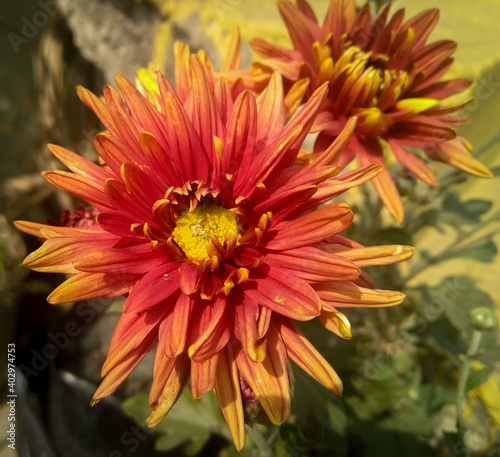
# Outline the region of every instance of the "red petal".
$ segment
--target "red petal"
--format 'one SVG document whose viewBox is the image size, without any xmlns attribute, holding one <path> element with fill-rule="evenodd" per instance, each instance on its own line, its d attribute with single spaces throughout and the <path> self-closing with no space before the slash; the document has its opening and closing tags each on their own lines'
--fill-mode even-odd
<svg viewBox="0 0 500 457">
<path fill-rule="evenodd" d="M 87 253 L 74 263 L 77 270 L 93 272 L 106 272 L 120 274 L 124 273 L 133 274 L 144 274 L 163 263 L 168 259 L 163 255 L 152 250 L 150 242 L 133 246 L 129 246 L 117 248 L 99 249 L 94 245 L 93 253 Z"/>
<path fill-rule="evenodd" d="M 329 237 L 345 230 L 349 227 L 353 219 L 353 215 L 348 205 L 344 203 L 334 203 L 321 208 L 304 216 L 300 217 L 293 221 L 284 221 L 279 223 L 268 232 L 268 237 L 275 236 L 267 243 L 266 248 L 274 251 L 278 251 L 297 248 L 314 244 L 324 240 Z"/>
<path fill-rule="evenodd" d="M 280 73 L 274 72 L 273 73 L 267 87 L 259 96 L 257 100 L 258 121 L 257 124 L 257 138 L 260 144 L 265 144 L 268 138 L 272 138 L 281 133 L 285 125 L 285 117 L 284 94 L 282 79 Z"/>
<path fill-rule="evenodd" d="M 254 150 L 257 136 L 257 109 L 255 99 L 249 92 L 244 91 L 237 98 L 228 121 L 227 134 L 222 162 L 222 172 L 224 176 L 227 173 L 234 174 L 241 166 L 244 171 L 249 166 L 255 154 Z"/>
<path fill-rule="evenodd" d="M 215 157 L 216 153 L 214 148 L 213 135 L 223 139 L 225 138 L 225 130 L 219 115 L 216 109 L 211 88 L 201 61 L 198 55 L 192 55 L 190 58 L 190 68 L 192 80 L 189 103 L 186 103 L 186 111 L 190 118 L 193 126 L 198 133 L 202 142 L 204 149 L 211 160 L 212 164 L 216 162 Z M 198 154 L 195 158 L 196 169 L 202 165 L 199 161 Z"/>
<path fill-rule="evenodd" d="M 180 268 L 180 287 L 184 294 L 189 295 L 193 294 L 198 290 L 202 275 L 201 267 L 200 266 L 190 262 L 183 262 Z"/>
<path fill-rule="evenodd" d="M 311 319 L 319 315 L 321 307 L 321 303 L 312 287 L 305 281 L 299 278 L 295 275 L 266 264 L 262 264 L 252 275 L 250 279 L 244 284 L 241 287 L 246 295 L 259 304 L 279 313 L 297 320 L 306 321 Z"/>
<path fill-rule="evenodd" d="M 333 280 L 348 281 L 354 280 L 358 278 L 360 272 L 358 268 L 350 261 L 345 260 L 340 257 L 313 247 L 308 246 L 300 248 L 283 251 L 266 255 L 265 262 L 273 266 L 277 269 L 292 271 L 296 276 L 307 281 L 329 281 Z"/>
<path fill-rule="evenodd" d="M 134 314 L 122 314 L 115 328 L 110 344 L 107 357 L 102 368 L 101 375 L 105 376 L 118 364 L 123 360 L 128 358 L 131 353 L 142 350 L 145 341 L 149 343 L 151 335 L 155 344 L 158 340 L 158 324 L 166 313 L 166 309 L 159 309 L 157 308 L 140 315 Z"/>
<path fill-rule="evenodd" d="M 182 262 L 171 262 L 159 266 L 153 269 L 146 274 L 142 278 L 135 286 L 126 301 L 123 309 L 125 313 L 139 313 L 150 308 L 167 299 L 179 291 L 179 268 Z"/>
<path fill-rule="evenodd" d="M 212 303 L 205 305 L 205 309 L 201 312 L 197 313 L 199 321 L 197 326 L 195 322 L 191 325 L 198 328 L 197 334 L 188 351 L 189 357 L 195 360 L 203 361 L 217 353 L 227 344 L 230 334 L 224 315 L 226 309 L 227 297 L 223 295 L 218 295 Z"/>
</svg>

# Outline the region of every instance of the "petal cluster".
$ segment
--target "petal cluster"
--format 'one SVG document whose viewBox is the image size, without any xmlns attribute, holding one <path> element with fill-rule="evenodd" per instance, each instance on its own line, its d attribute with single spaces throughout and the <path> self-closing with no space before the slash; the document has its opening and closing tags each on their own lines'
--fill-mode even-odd
<svg viewBox="0 0 500 457">
<path fill-rule="evenodd" d="M 400 262 L 412 256 L 413 249 L 406 246 L 386 246 L 366 248 L 339 235 L 351 225 L 353 215 L 347 204 L 330 202 L 344 191 L 376 176 L 381 166 L 370 164 L 339 177 L 336 163 L 357 123 L 352 118 L 318 159 L 304 166 L 295 165 L 304 139 L 314 124 L 328 90 L 325 84 L 314 91 L 301 111 L 288 123 L 284 91 L 280 73 L 273 73 L 265 90 L 258 97 L 223 78 L 213 79 L 205 61 L 197 55 L 185 57 L 186 48 L 176 48 L 184 63 L 176 68 L 179 75 L 177 92 L 161 73 L 141 72 L 138 88 L 122 76 L 117 76 L 118 91 L 107 85 L 101 98 L 80 87 L 77 95 L 100 119 L 107 130 L 95 137 L 95 147 L 104 165 L 97 165 L 64 148 L 50 145 L 51 151 L 71 170 L 45 172 L 45 179 L 58 188 L 86 201 L 96 209 L 97 219 L 93 225 L 62 227 L 19 221 L 17 228 L 45 240 L 42 246 L 26 258 L 23 265 L 34 270 L 71 274 L 47 299 L 54 304 L 100 297 L 127 296 L 102 372 L 104 379 L 94 395 L 93 403 L 114 392 L 150 350 L 156 347 L 153 381 L 149 398 L 152 412 L 147 423 L 154 425 L 163 419 L 189 381 L 194 399 L 214 390 L 238 450 L 245 444 L 243 386 L 252 392 L 273 423 L 280 424 L 290 415 L 290 384 L 287 365 L 288 358 L 331 391 L 340 396 L 343 384 L 335 372 L 294 323 L 318 318 L 326 328 L 344 338 L 351 338 L 350 325 L 340 308 L 364 306 L 393 306 L 404 300 L 402 292 L 378 290 L 362 267 Z"/>
<path fill-rule="evenodd" d="M 428 158 L 444 162 L 476 176 L 491 177 L 491 172 L 470 155 L 470 150 L 465 140 L 456 136 L 454 127 L 469 120 L 454 114 L 465 104 L 446 104 L 443 100 L 466 89 L 472 82 L 465 79 L 441 80 L 453 62 L 452 56 L 457 44 L 449 40 L 426 43 L 438 19 L 439 9 L 426 10 L 405 22 L 403 9 L 398 10 L 389 18 L 390 3 L 383 6 L 373 18 L 368 5 L 357 9 L 354 0 L 332 0 L 323 23 L 319 24 L 313 11 L 305 0 L 299 0 L 295 3 L 284 0 L 278 2 L 279 11 L 288 29 L 294 49 L 290 50 L 272 45 L 260 38 L 252 39 L 251 46 L 264 60 L 253 65 L 252 74 L 254 81 L 262 82 L 269 78 L 273 71 L 280 71 L 285 81 L 285 87 L 290 87 L 294 82 L 308 78 L 310 83 L 306 99 L 321 85 L 327 83 L 330 89 L 328 98 L 323 105 L 312 130 L 320 133 L 315 144 L 315 152 L 322 152 L 343 129 L 349 117 L 358 116 L 358 123 L 351 141 L 340 158 L 339 165 L 343 168 L 357 155 L 361 165 L 377 164 L 382 167 L 381 173 L 372 181 L 382 200 L 395 218 L 401 222 L 404 216 L 403 206 L 396 187 L 385 165 L 389 150 L 400 164 L 429 185 L 437 185 L 436 178 L 426 163 L 415 154 L 415 148 L 423 150 Z"/>
</svg>

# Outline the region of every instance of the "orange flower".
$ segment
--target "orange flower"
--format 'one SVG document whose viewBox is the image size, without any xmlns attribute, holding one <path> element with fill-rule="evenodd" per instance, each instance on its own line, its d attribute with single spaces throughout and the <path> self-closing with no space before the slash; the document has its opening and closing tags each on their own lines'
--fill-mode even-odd
<svg viewBox="0 0 500 457">
<path fill-rule="evenodd" d="M 305 0 L 298 0 L 296 4 L 286 1 L 278 1 L 280 13 L 288 29 L 294 48 L 290 50 L 272 45 L 259 38 L 251 40 L 252 48 L 265 59 L 261 62 L 253 64 L 252 73 L 256 81 L 265 81 L 275 69 L 283 75 L 286 87 L 303 78 L 310 78 L 311 82 L 306 99 L 322 84 L 328 83 L 330 90 L 311 131 L 321 131 L 315 143 L 315 152 L 324 151 L 343 129 L 349 117 L 358 116 L 358 124 L 349 144 L 340 158 L 339 164 L 343 168 L 357 155 L 361 165 L 376 163 L 382 167 L 381 173 L 372 181 L 383 202 L 398 221 L 402 222 L 404 215 L 402 203 L 395 185 L 385 165 L 383 144 L 387 145 L 395 158 L 405 168 L 430 185 L 438 185 L 434 174 L 418 156 L 407 148 L 422 148 L 430 159 L 442 161 L 476 176 L 491 177 L 491 172 L 471 156 L 465 140 L 457 136 L 453 127 L 469 120 L 452 114 L 465 104 L 445 105 L 442 100 L 467 88 L 472 82 L 465 79 L 439 81 L 454 61 L 450 56 L 456 48 L 456 43 L 446 40 L 425 44 L 438 19 L 439 10 L 432 8 L 403 23 L 404 9 L 397 11 L 388 22 L 389 3 L 382 8 L 373 20 L 368 5 L 360 9 L 355 7 L 355 0 L 331 0 L 323 25 L 319 25 L 314 13 Z"/>
<path fill-rule="evenodd" d="M 326 95 L 327 86 L 319 87 L 293 120 L 286 125 L 282 80 L 278 73 L 272 75 L 269 86 L 259 98 L 220 79 L 212 85 L 199 56 L 189 58 L 190 80 L 181 99 L 164 76 L 158 72 L 151 92 L 143 87 L 144 96 L 123 76 L 116 77 L 120 93 L 106 85 L 103 100 L 81 87 L 77 92 L 84 103 L 98 115 L 108 131 L 97 135 L 94 144 L 105 166 L 97 165 L 57 145 L 49 148 L 71 171 L 45 172 L 45 178 L 55 186 L 88 202 L 99 211 L 95 225 L 80 227 L 58 227 L 22 221 L 15 223 L 20 230 L 45 239 L 44 244 L 25 259 L 23 266 L 39 271 L 59 272 L 73 275 L 52 292 L 47 300 L 54 304 L 94 298 L 128 295 L 101 373 L 105 378 L 93 397 L 93 404 L 113 393 L 150 350 L 158 343 L 150 398 L 152 413 L 147 422 L 152 427 L 164 418 L 190 379 L 194 399 L 214 389 L 237 449 L 244 447 L 244 407 L 241 388 L 252 391 L 273 423 L 281 424 L 290 414 L 290 389 L 287 364 L 288 357 L 333 393 L 341 395 L 342 383 L 333 369 L 300 332 L 294 321 L 307 321 L 317 317 L 326 328 L 346 339 L 351 336 L 348 320 L 338 309 L 346 307 L 398 305 L 404 298 L 403 293 L 375 289 L 372 280 L 359 268 L 392 263 L 410 258 L 414 248 L 403 246 L 364 247 L 338 235 L 351 224 L 353 214 L 345 203 L 331 203 L 332 198 L 378 174 L 379 166 L 370 165 L 335 178 L 339 169 L 331 165 L 348 141 L 356 122 L 352 120 L 317 161 L 305 166 L 293 165 Z"/>
</svg>

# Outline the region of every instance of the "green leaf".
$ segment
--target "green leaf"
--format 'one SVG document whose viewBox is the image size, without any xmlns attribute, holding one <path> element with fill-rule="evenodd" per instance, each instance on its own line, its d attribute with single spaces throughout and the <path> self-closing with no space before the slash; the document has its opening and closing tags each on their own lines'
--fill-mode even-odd
<svg viewBox="0 0 500 457">
<path fill-rule="evenodd" d="M 213 393 L 208 393 L 198 400 L 193 400 L 189 390 L 185 389 L 181 396 L 167 416 L 154 430 L 159 436 L 156 443 L 156 448 L 161 451 L 166 451 L 174 449 L 182 444 L 187 455 L 195 455 L 200 451 L 209 439 L 212 433 L 218 433 L 229 438 L 229 433 L 220 413 L 217 401 Z M 150 412 L 147 395 L 142 395 L 125 400 L 122 405 L 125 412 L 139 423 L 144 423 Z"/>
<path fill-rule="evenodd" d="M 383 229 L 376 232 L 373 236 L 373 244 L 381 244 L 379 245 L 388 244 L 392 244 L 413 245 L 413 240 L 410 234 L 405 229 L 394 227 L 390 227 L 392 228 Z"/>
<path fill-rule="evenodd" d="M 434 428 L 425 410 L 417 404 L 408 404 L 401 408 L 397 408 L 390 417 L 379 422 L 379 426 L 384 429 L 394 432 L 407 433 L 413 435 L 419 435 L 430 438 L 434 435 Z"/>
<path fill-rule="evenodd" d="M 361 419 L 367 419 L 393 407 L 401 399 L 407 397 L 410 386 L 403 379 L 399 377 L 391 370 L 386 370 L 386 373 L 381 375 L 381 379 L 367 380 L 369 379 L 351 377 L 351 381 L 358 392 L 360 392 L 361 396 L 354 396 L 346 397 L 346 401 Z"/>
<path fill-rule="evenodd" d="M 496 166 L 498 167 L 491 168 L 490 170 L 492 173 L 494 177 L 496 177 L 500 176 L 500 166 Z"/>
<path fill-rule="evenodd" d="M 455 403 L 455 395 L 445 389 L 439 384 L 426 384 L 421 387 L 419 391 L 419 398 L 428 415 L 431 416 L 437 413 L 446 405 Z"/>
<path fill-rule="evenodd" d="M 483 368 L 472 373 L 467 381 L 466 388 L 467 392 L 476 388 L 480 386 L 486 382 L 491 376 L 493 372 L 493 366 L 488 366 Z"/>
<path fill-rule="evenodd" d="M 423 298 L 426 300 L 423 311 L 431 310 L 436 313 L 444 313 L 453 326 L 460 330 L 464 331 L 469 329 L 469 314 L 472 309 L 479 306 L 491 307 L 493 304 L 491 297 L 485 292 L 476 288 L 474 284 L 470 278 L 463 276 L 447 276 L 441 283 L 436 286 L 427 288 Z"/>
<path fill-rule="evenodd" d="M 489 200 L 473 199 L 466 201 L 460 201 L 458 192 L 448 194 L 443 203 L 442 211 L 439 220 L 444 223 L 457 227 L 459 227 L 463 224 L 474 224 L 479 222 L 482 215 L 491 209 L 493 203 Z"/>
<path fill-rule="evenodd" d="M 471 258 L 483 262 L 492 262 L 497 254 L 497 248 L 495 243 L 491 240 L 487 240 L 478 245 L 472 242 L 472 246 L 466 246 L 465 248 L 458 251 L 451 256 L 454 257 Z"/>
</svg>

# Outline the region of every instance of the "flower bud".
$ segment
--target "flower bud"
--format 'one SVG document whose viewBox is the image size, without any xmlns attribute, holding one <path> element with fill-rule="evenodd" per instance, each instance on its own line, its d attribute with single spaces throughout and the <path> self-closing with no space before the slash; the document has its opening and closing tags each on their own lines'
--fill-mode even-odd
<svg viewBox="0 0 500 457">
<path fill-rule="evenodd" d="M 476 307 L 470 312 L 469 316 L 471 325 L 477 330 L 489 330 L 494 329 L 498 327 L 498 318 L 496 314 L 493 310 L 486 307 Z"/>
</svg>

